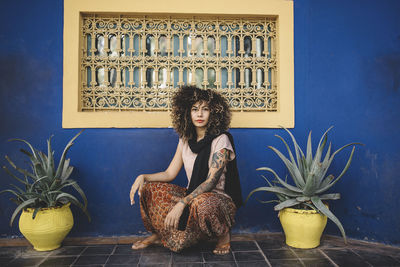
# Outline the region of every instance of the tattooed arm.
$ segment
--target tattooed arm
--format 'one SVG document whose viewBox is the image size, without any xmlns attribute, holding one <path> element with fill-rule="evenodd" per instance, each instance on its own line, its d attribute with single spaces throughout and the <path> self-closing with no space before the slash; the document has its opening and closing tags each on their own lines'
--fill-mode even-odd
<svg viewBox="0 0 400 267">
<path fill-rule="evenodd" d="M 211 167 L 208 174 L 206 181 L 201 184 L 190 194 L 178 202 L 168 214 L 165 219 L 164 225 L 168 229 L 177 229 L 180 217 L 185 207 L 191 200 L 195 198 L 202 193 L 211 191 L 217 184 L 228 161 L 230 153 L 228 149 L 221 149 L 221 150 L 213 154 Z"/>
<path fill-rule="evenodd" d="M 183 203 L 186 205 L 193 199 L 202 193 L 211 191 L 217 184 L 221 176 L 228 161 L 230 155 L 230 151 L 226 149 L 222 149 L 219 151 L 214 153 L 212 157 L 212 161 L 206 181 L 201 184 L 190 194 L 183 199 Z"/>
</svg>

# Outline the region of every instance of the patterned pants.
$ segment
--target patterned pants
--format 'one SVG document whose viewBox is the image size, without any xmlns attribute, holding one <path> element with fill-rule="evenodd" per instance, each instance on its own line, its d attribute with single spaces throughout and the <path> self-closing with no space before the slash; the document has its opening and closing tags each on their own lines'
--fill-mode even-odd
<svg viewBox="0 0 400 267">
<path fill-rule="evenodd" d="M 209 192 L 201 194 L 189 203 L 190 214 L 185 231 L 164 229 L 164 221 L 168 213 L 185 194 L 186 189 L 172 184 L 166 183 L 154 182 L 145 184 L 141 192 L 140 205 L 140 209 L 145 228 L 149 231 L 158 235 L 163 245 L 173 251 L 177 252 L 198 242 L 203 239 L 208 239 L 222 236 L 229 232 L 234 223 L 234 218 L 236 211 L 236 207 L 232 200 L 228 197 L 218 193 Z"/>
</svg>

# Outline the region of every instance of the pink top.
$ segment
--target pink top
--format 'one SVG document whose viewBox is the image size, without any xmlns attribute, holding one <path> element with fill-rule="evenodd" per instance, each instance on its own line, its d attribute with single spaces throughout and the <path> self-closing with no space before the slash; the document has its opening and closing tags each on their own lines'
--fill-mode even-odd
<svg viewBox="0 0 400 267">
<path fill-rule="evenodd" d="M 184 139 L 179 139 L 178 146 L 181 146 L 182 156 L 184 166 L 188 180 L 188 185 L 189 185 L 194 165 L 195 160 L 198 154 L 192 152 L 187 141 L 182 140 Z M 227 135 L 223 134 L 214 139 L 211 144 L 211 149 L 209 161 L 209 168 L 211 167 L 212 159 L 213 154 L 218 151 L 224 148 L 231 151 L 229 161 L 233 160 L 236 157 L 229 139 Z M 224 191 L 225 185 L 225 175 L 227 170 L 226 166 L 223 172 L 216 187 L 211 192 L 221 193 L 226 195 Z"/>
</svg>

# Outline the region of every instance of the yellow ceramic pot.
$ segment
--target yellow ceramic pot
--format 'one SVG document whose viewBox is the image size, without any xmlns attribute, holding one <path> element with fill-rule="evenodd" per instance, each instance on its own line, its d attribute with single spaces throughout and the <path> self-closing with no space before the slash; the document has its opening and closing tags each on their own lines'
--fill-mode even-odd
<svg viewBox="0 0 400 267">
<path fill-rule="evenodd" d="M 327 217 L 313 210 L 305 210 L 289 208 L 285 208 L 279 212 L 279 218 L 285 234 L 286 240 L 286 244 L 292 247 L 305 249 L 308 248 L 314 248 L 320 245 L 320 239 L 327 222 Z"/>
<path fill-rule="evenodd" d="M 56 249 L 60 247 L 62 242 L 73 226 L 73 216 L 70 209 L 70 203 L 69 203 L 61 207 L 47 208 L 39 210 L 34 220 L 32 217 L 34 209 L 29 208 L 24 210 L 23 211 L 20 217 L 19 224 L 19 228 L 21 232 L 29 242 L 33 245 L 35 250 L 40 251 L 47 251 Z"/>
</svg>

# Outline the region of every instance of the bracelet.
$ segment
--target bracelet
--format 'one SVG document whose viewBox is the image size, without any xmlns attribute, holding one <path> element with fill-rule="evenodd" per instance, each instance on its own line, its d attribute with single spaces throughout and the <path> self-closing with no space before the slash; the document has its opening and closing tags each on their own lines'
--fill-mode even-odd
<svg viewBox="0 0 400 267">
<path fill-rule="evenodd" d="M 183 199 L 179 199 L 181 200 L 177 201 L 185 205 L 186 207 L 185 201 L 184 203 Z"/>
</svg>

